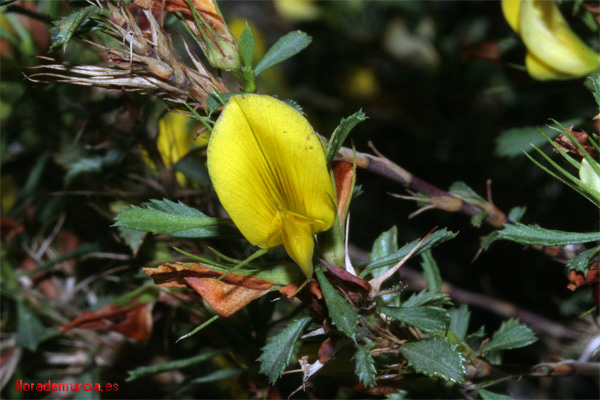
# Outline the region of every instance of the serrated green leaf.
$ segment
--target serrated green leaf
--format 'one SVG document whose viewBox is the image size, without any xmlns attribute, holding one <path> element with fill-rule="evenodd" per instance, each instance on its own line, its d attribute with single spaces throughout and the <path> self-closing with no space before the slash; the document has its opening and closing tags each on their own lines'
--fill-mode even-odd
<svg viewBox="0 0 600 400">
<path fill-rule="evenodd" d="M 420 241 L 420 238 L 405 245 L 395 252 L 389 255 L 369 264 L 362 272 L 361 276 L 374 269 L 383 267 L 395 264 L 407 255 Z M 458 234 L 447 230 L 445 228 L 434 232 L 425 240 L 419 249 L 415 252 L 415 256 L 420 254 L 446 241 L 454 238 Z"/>
<path fill-rule="evenodd" d="M 450 193 L 458 196 L 464 199 L 470 203 L 480 203 L 485 201 L 480 195 L 463 181 L 457 181 L 453 182 L 449 189 Z"/>
<path fill-rule="evenodd" d="M 506 350 L 524 347 L 537 341 L 537 338 L 531 329 L 525 325 L 520 323 L 517 319 L 510 319 L 504 322 L 501 326 L 493 335 L 491 340 L 480 348 L 479 352 L 482 353 L 497 350 Z"/>
<path fill-rule="evenodd" d="M 459 307 L 448 310 L 451 320 L 449 328 L 459 339 L 464 340 L 466 336 L 470 319 L 471 314 L 467 306 L 463 304 Z"/>
<path fill-rule="evenodd" d="M 440 292 L 442 287 L 442 280 L 440 272 L 437 264 L 430 250 L 422 253 L 421 257 L 423 258 L 421 265 L 423 269 L 424 276 L 426 280 L 428 290 L 432 292 Z"/>
<path fill-rule="evenodd" d="M 549 126 L 545 126 L 541 128 L 534 126 L 526 126 L 528 127 L 515 128 L 504 131 L 497 137 L 494 153 L 497 157 L 513 157 L 520 156 L 525 151 L 530 151 L 531 145 L 540 146 L 546 143 L 546 139 L 538 132 L 541 130 L 551 138 L 557 137 L 558 133 Z M 580 119 L 573 119 L 564 122 L 564 126 L 568 126 L 572 124 L 578 125 L 583 121 Z"/>
<path fill-rule="evenodd" d="M 268 344 L 262 348 L 263 352 L 257 360 L 260 362 L 260 372 L 268 376 L 271 384 L 275 383 L 283 373 L 285 369 L 288 365 L 294 349 L 294 345 L 305 328 L 311 320 L 311 317 L 304 317 L 300 319 L 292 322 L 284 329 L 279 333 L 271 337 Z"/>
<path fill-rule="evenodd" d="M 503 230 L 498 231 L 498 239 L 504 239 L 526 244 L 552 246 L 560 246 L 570 244 L 579 244 L 600 241 L 600 232 L 581 233 L 577 232 L 569 232 L 547 229 L 535 226 L 517 223 L 513 224 L 506 224 Z"/>
<path fill-rule="evenodd" d="M 303 115 L 305 115 L 305 114 L 302 108 L 299 103 L 292 99 L 286 99 L 282 101 L 287 104 L 296 110 Z"/>
<path fill-rule="evenodd" d="M 446 330 L 450 322 L 450 317 L 447 311 L 443 308 L 431 306 L 422 306 L 418 307 L 382 307 L 378 310 L 395 320 L 403 322 L 403 323 L 420 329 L 425 332 L 437 332 Z"/>
<path fill-rule="evenodd" d="M 99 14 L 106 14 L 107 11 L 95 5 L 90 5 L 61 19 L 50 31 L 52 45 L 50 46 L 49 53 L 61 46 L 66 47 L 74 35 L 76 33 L 80 34 L 88 31 L 97 25 L 89 18 Z"/>
<path fill-rule="evenodd" d="M 473 348 L 477 347 L 478 342 L 480 342 L 486 335 L 485 329 L 484 326 L 480 326 L 478 330 L 467 335 L 465 339 L 465 342 L 470 346 L 468 347 Z"/>
<path fill-rule="evenodd" d="M 374 387 L 376 384 L 376 377 L 377 371 L 374 359 L 370 352 L 378 343 L 372 342 L 366 345 L 358 347 L 358 348 L 354 356 L 355 364 L 355 374 L 359 377 L 359 381 L 364 384 L 365 387 Z"/>
<path fill-rule="evenodd" d="M 513 400 L 513 397 L 493 392 L 480 388 L 476 390 L 483 400 Z"/>
<path fill-rule="evenodd" d="M 356 340 L 358 315 L 355 309 L 346 300 L 332 285 L 327 279 L 320 268 L 316 268 L 315 272 L 329 312 L 332 322 L 340 331 L 353 340 Z"/>
<path fill-rule="evenodd" d="M 588 268 L 592 259 L 600 252 L 600 246 L 584 251 L 575 257 L 570 260 L 569 261 L 566 266 L 567 271 L 572 270 L 578 271 L 584 273 L 584 275 L 587 275 Z"/>
<path fill-rule="evenodd" d="M 24 301 L 20 300 L 17 303 L 17 319 L 16 342 L 17 346 L 26 348 L 34 352 L 36 351 L 39 344 L 44 338 L 45 328 L 34 312 L 26 305 Z"/>
<path fill-rule="evenodd" d="M 514 223 L 519 222 L 522 217 L 525 213 L 526 211 L 526 207 L 524 206 L 519 206 L 517 207 L 513 207 L 509 212 L 507 217 L 509 221 L 510 221 Z"/>
<path fill-rule="evenodd" d="M 280 38 L 267 52 L 257 65 L 254 70 L 255 75 L 259 75 L 263 71 L 281 62 L 286 60 L 295 55 L 307 47 L 311 43 L 312 38 L 302 31 L 292 31 Z"/>
<path fill-rule="evenodd" d="M 432 377 L 438 377 L 456 383 L 463 383 L 467 371 L 464 365 L 465 360 L 461 353 L 457 351 L 457 346 L 449 342 L 447 338 L 442 338 L 436 337 L 429 340 L 423 340 L 415 342 L 406 343 L 400 347 L 400 352 L 408 362 L 416 371 Z"/>
<path fill-rule="evenodd" d="M 451 303 L 450 297 L 446 294 L 438 292 L 434 292 L 426 290 L 414 294 L 408 299 L 402 303 L 402 307 L 407 307 L 432 306 L 441 306 L 446 305 Z"/>
<path fill-rule="evenodd" d="M 331 163 L 351 131 L 359 123 L 364 121 L 368 118 L 362 110 L 360 110 L 346 118 L 342 118 L 339 124 L 330 137 L 326 152 L 327 156 L 327 165 L 332 164 Z"/>
<path fill-rule="evenodd" d="M 237 236 L 232 226 L 222 226 L 226 224 L 231 224 L 231 220 L 224 218 L 215 218 L 209 217 L 203 213 L 180 202 L 176 203 L 165 199 L 163 200 L 151 200 L 147 203 L 142 204 L 142 207 L 133 206 L 129 209 L 121 210 L 120 214 L 116 217 L 114 226 L 119 226 L 146 232 L 169 234 L 176 237 L 188 238 L 233 237 Z"/>
<path fill-rule="evenodd" d="M 225 350 L 217 350 L 203 353 L 193 357 L 178 360 L 156 365 L 140 367 L 133 370 L 127 371 L 129 376 L 128 375 L 127 381 L 131 381 L 147 375 L 159 373 L 179 369 L 207 361 L 220 354 L 225 353 Z"/>
<path fill-rule="evenodd" d="M 384 232 L 374 241 L 371 252 L 369 255 L 370 262 L 372 263 L 393 253 L 398 250 L 398 231 L 396 226 L 394 226 L 388 230 Z"/>
</svg>

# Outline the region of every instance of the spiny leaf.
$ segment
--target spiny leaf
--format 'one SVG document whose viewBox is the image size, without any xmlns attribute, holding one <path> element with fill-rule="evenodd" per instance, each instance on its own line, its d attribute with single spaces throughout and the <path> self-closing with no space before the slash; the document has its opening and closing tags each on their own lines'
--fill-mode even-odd
<svg viewBox="0 0 600 400">
<path fill-rule="evenodd" d="M 510 319 L 504 322 L 501 326 L 493 335 L 492 340 L 485 344 L 479 351 L 481 353 L 497 350 L 504 350 L 524 347 L 537 341 L 536 337 L 532 330 L 525 325 L 520 323 L 517 319 Z"/>
<path fill-rule="evenodd" d="M 357 350 L 354 356 L 355 364 L 355 373 L 359 378 L 360 382 L 364 384 L 365 387 L 374 387 L 376 384 L 376 377 L 377 371 L 374 359 L 370 352 L 378 343 L 372 342 L 364 346 L 360 346 Z"/>
<path fill-rule="evenodd" d="M 368 118 L 362 110 L 360 110 L 346 118 L 342 118 L 339 124 L 332 134 L 327 147 L 327 165 L 332 164 L 331 163 L 351 131 L 359 123 L 364 121 Z"/>
<path fill-rule="evenodd" d="M 418 307 L 382 307 L 378 310 L 395 320 L 400 321 L 408 325 L 416 327 L 426 332 L 437 332 L 446 330 L 450 322 L 450 317 L 447 311 L 443 308 L 430 306 L 422 306 Z"/>
<path fill-rule="evenodd" d="M 456 350 L 457 346 L 449 342 L 447 338 L 434 337 L 433 339 L 407 343 L 400 347 L 400 352 L 408 362 L 416 371 L 432 377 L 439 377 L 455 383 L 463 383 L 466 373 L 466 369 L 464 365 L 465 360 L 461 353 Z"/>
<path fill-rule="evenodd" d="M 255 75 L 259 75 L 263 71 L 294 56 L 308 46 L 311 42 L 312 38 L 302 31 L 292 31 L 280 38 L 267 52 L 254 69 Z"/>
<path fill-rule="evenodd" d="M 577 244 L 600 241 L 600 232 L 581 233 L 577 232 L 569 232 L 547 229 L 536 226 L 526 225 L 519 223 L 514 224 L 509 224 L 505 225 L 504 229 L 498 232 L 498 239 L 504 239 L 526 244 L 552 246 L 560 246 L 570 244 Z"/>
<path fill-rule="evenodd" d="M 353 340 L 356 340 L 358 315 L 355 309 L 346 300 L 332 285 L 327 279 L 319 267 L 315 271 L 331 318 L 333 323 L 340 331 Z"/>
<path fill-rule="evenodd" d="M 397 263 L 399 261 L 409 253 L 420 241 L 420 238 L 405 245 L 395 252 L 389 255 L 369 264 L 361 274 L 361 276 L 374 269 L 383 267 Z M 444 242 L 453 238 L 458 234 L 441 228 L 440 230 L 433 232 L 424 242 L 419 249 L 415 252 L 415 256 L 424 252 Z"/>
<path fill-rule="evenodd" d="M 203 213 L 180 202 L 176 203 L 166 199 L 162 200 L 151 200 L 147 203 L 142 204 L 142 207 L 134 206 L 121 212 L 115 219 L 116 223 L 113 225 L 147 232 L 167 234 L 177 237 L 192 238 L 225 237 L 236 236 L 234 228 L 221 225 L 231 223 L 230 219 L 209 217 Z"/>
<path fill-rule="evenodd" d="M 50 31 L 52 43 L 49 52 L 53 51 L 62 45 L 65 49 L 75 33 L 84 33 L 96 26 L 90 17 L 100 14 L 107 14 L 107 11 L 94 5 L 90 5 L 61 19 Z"/>
<path fill-rule="evenodd" d="M 292 322 L 284 329 L 279 333 L 271 337 L 268 344 L 262 348 L 263 352 L 257 360 L 260 362 L 260 372 L 266 374 L 269 378 L 270 383 L 275 383 L 283 373 L 285 369 L 288 365 L 294 348 L 294 345 L 306 326 L 311 321 L 311 317 L 305 317 Z"/>
<path fill-rule="evenodd" d="M 566 266 L 567 270 L 573 270 L 577 271 L 582 272 L 587 275 L 588 268 L 592 259 L 600 252 L 600 246 L 584 251 L 569 261 Z"/>
</svg>

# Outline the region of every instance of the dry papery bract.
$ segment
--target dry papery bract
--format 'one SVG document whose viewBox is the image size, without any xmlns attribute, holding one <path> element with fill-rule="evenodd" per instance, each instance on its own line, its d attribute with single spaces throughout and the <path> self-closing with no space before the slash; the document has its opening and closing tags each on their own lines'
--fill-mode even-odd
<svg viewBox="0 0 600 400">
<path fill-rule="evenodd" d="M 187 52 L 196 69 L 186 66 L 175 52 L 171 38 L 165 31 L 157 19 L 162 11 L 152 11 L 133 4 L 128 8 L 123 2 L 110 0 L 105 4 L 111 13 L 110 18 L 103 18 L 100 23 L 110 35 L 123 44 L 123 48 L 109 48 L 97 42 L 85 41 L 96 48 L 106 61 L 105 66 L 91 65 L 76 66 L 65 64 L 52 64 L 39 66 L 33 68 L 54 71 L 37 73 L 27 76 L 31 80 L 37 82 L 53 78 L 57 81 L 85 86 L 91 86 L 116 90 L 135 91 L 157 96 L 170 103 L 181 104 L 185 103 L 195 108 L 205 108 L 207 97 L 215 92 L 222 93 L 229 92 L 222 81 L 211 74 L 191 51 L 187 43 L 182 40 Z M 140 19 L 146 19 L 149 28 L 142 30 L 129 8 L 138 8 Z M 47 60 L 56 61 L 50 58 L 42 57 Z"/>
</svg>

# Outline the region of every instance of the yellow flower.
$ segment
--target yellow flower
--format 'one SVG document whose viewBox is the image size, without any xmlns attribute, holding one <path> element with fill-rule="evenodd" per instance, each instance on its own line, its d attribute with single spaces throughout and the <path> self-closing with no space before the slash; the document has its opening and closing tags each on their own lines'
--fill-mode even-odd
<svg viewBox="0 0 600 400">
<path fill-rule="evenodd" d="M 300 267 L 306 276 L 310 277 L 313 271 L 312 258 L 314 247 L 313 235 L 330 228 L 335 218 L 334 191 L 320 140 L 307 120 L 294 108 L 269 96 L 248 94 L 232 96 L 215 125 L 208 146 L 208 168 L 213 185 L 221 203 L 245 238 L 252 244 L 264 248 L 271 248 L 283 245 L 290 256 Z"/>
<path fill-rule="evenodd" d="M 539 80 L 566 79 L 589 75 L 600 66 L 600 56 L 590 48 L 572 31 L 555 3 L 547 0 L 502 0 L 502 8 L 505 18 L 513 30 L 521 36 L 527 48 L 525 63 L 527 70 L 532 77 Z"/>
</svg>

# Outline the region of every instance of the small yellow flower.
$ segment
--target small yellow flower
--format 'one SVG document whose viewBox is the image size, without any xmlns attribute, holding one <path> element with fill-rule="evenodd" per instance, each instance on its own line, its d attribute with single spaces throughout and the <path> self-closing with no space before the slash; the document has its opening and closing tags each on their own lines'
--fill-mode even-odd
<svg viewBox="0 0 600 400">
<path fill-rule="evenodd" d="M 555 3 L 548 0 L 502 0 L 502 8 L 505 18 L 513 30 L 521 36 L 527 48 L 525 63 L 528 72 L 533 78 L 541 80 L 564 79 L 574 78 L 588 75 L 600 67 L 600 56 L 590 48 L 572 31 Z"/>
<path fill-rule="evenodd" d="M 214 127 L 208 146 L 208 167 L 212 182 L 221 203 L 245 238 L 252 244 L 264 248 L 271 248 L 283 245 L 290 256 L 300 267 L 306 276 L 310 277 L 313 271 L 312 258 L 314 247 L 313 234 L 330 229 L 335 218 L 334 191 L 320 140 L 307 120 L 294 108 L 269 96 L 248 94 L 231 97 Z"/>
</svg>

